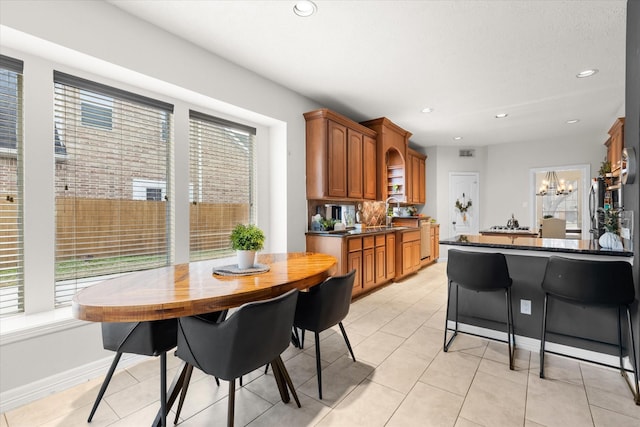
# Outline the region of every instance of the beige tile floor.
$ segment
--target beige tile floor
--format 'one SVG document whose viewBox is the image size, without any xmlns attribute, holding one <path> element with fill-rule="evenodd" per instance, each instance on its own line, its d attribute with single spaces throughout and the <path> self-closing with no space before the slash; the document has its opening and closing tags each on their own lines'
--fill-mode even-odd
<svg viewBox="0 0 640 427">
<path fill-rule="evenodd" d="M 281 402 L 271 373 L 264 375 L 262 368 L 244 377 L 244 387 L 237 389 L 235 422 L 237 426 L 444 426 L 466 427 L 471 426 L 563 426 L 640 426 L 640 406 L 635 406 L 623 378 L 614 370 L 551 355 L 547 356 L 545 380 L 538 378 L 538 354 L 518 349 L 515 371 L 509 371 L 506 344 L 460 334 L 448 353 L 442 353 L 442 346 L 446 289 L 445 263 L 438 263 L 401 282 L 390 285 L 355 302 L 344 324 L 358 360 L 354 363 L 347 355 L 347 349 L 337 328 L 321 334 L 324 398 L 321 402 L 317 397 L 314 348 L 309 342 L 303 351 L 290 347 L 283 356 L 302 403 L 302 408 Z M 149 359 L 116 374 L 91 426 L 149 426 L 158 408 L 158 359 Z M 0 415 L 0 427 L 35 426 L 85 426 L 87 416 L 102 380 L 99 378 Z M 179 424 L 184 427 L 225 425 L 227 410 L 227 385 L 217 387 L 213 379 L 195 371 Z M 180 362 L 171 355 L 169 378 L 173 377 Z"/>
</svg>

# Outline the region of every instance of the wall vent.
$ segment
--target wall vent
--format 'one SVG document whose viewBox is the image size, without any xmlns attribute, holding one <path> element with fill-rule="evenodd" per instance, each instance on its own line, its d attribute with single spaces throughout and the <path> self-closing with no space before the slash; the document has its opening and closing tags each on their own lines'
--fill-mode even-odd
<svg viewBox="0 0 640 427">
<path fill-rule="evenodd" d="M 459 152 L 459 157 L 475 157 L 475 150 L 473 149 L 460 149 Z"/>
</svg>

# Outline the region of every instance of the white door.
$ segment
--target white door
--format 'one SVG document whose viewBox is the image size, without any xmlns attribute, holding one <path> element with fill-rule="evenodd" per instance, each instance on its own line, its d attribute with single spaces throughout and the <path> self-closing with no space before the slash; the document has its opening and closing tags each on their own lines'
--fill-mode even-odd
<svg viewBox="0 0 640 427">
<path fill-rule="evenodd" d="M 479 174 L 475 172 L 449 172 L 449 238 L 462 234 L 478 234 L 479 230 Z"/>
</svg>

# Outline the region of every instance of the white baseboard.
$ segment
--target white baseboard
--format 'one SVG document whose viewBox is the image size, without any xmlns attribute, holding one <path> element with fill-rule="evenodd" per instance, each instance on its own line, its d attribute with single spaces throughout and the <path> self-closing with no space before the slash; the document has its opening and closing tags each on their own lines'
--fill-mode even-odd
<svg viewBox="0 0 640 427">
<path fill-rule="evenodd" d="M 547 340 L 545 343 L 545 352 L 553 353 L 612 367 L 619 367 L 619 360 L 618 356 L 610 355 L 560 344 L 551 342 Z M 461 323 L 459 323 L 458 330 L 461 332 L 465 332 L 476 335 L 503 341 L 507 342 L 507 333 Z M 539 355 L 540 345 L 540 340 L 538 339 L 516 335 L 516 344 L 518 348 L 530 351 Z M 627 356 L 623 361 L 626 369 L 632 370 L 632 366 Z M 452 329 L 455 328 L 455 321 L 448 321 L 448 327 Z"/>
<path fill-rule="evenodd" d="M 107 372 L 113 360 L 113 356 L 86 364 L 64 372 L 0 393 L 0 413 L 6 412 L 34 401 L 65 390 L 95 378 L 106 375 Z M 118 364 L 118 370 L 134 365 L 144 360 L 148 359 L 148 356 L 143 356 L 124 353 Z"/>
</svg>

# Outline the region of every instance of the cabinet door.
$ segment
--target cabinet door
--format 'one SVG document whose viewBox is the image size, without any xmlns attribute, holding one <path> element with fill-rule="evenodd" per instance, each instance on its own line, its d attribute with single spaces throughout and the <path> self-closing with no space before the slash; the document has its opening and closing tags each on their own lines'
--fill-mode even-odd
<svg viewBox="0 0 640 427">
<path fill-rule="evenodd" d="M 412 257 L 413 251 L 413 242 L 406 242 L 402 244 L 402 270 L 401 274 L 404 275 L 411 271 L 412 271 L 414 261 Z"/>
<path fill-rule="evenodd" d="M 412 166 L 411 167 L 411 193 L 412 203 L 419 203 L 420 197 L 420 192 L 419 194 L 420 186 L 420 181 L 419 177 L 420 171 L 420 165 L 421 159 L 416 156 L 412 156 L 411 159 Z"/>
<path fill-rule="evenodd" d="M 364 199 L 372 200 L 376 200 L 377 183 L 376 178 L 376 139 L 365 135 L 363 137 L 363 153 L 364 193 L 363 195 Z"/>
<path fill-rule="evenodd" d="M 357 251 L 348 253 L 347 260 L 347 264 L 350 271 L 355 269 L 356 271 L 354 283 L 352 292 L 352 296 L 357 295 L 362 292 L 362 261 L 362 251 Z"/>
<path fill-rule="evenodd" d="M 363 289 L 370 289 L 375 283 L 375 253 L 374 248 L 369 248 L 362 251 L 363 261 L 362 259 L 363 264 L 362 275 L 363 284 L 362 285 Z"/>
<path fill-rule="evenodd" d="M 426 204 L 426 160 L 423 159 L 419 159 L 419 180 L 418 195 L 418 199 L 417 203 L 422 204 Z"/>
<path fill-rule="evenodd" d="M 395 233 L 390 233 L 386 235 L 386 278 L 391 279 L 395 278 L 395 272 L 396 260 L 395 256 L 396 238 Z"/>
<path fill-rule="evenodd" d="M 356 131 L 349 129 L 347 131 L 348 142 L 347 151 L 347 196 L 352 198 L 363 199 L 363 135 Z"/>
<path fill-rule="evenodd" d="M 332 197 L 347 197 L 347 178 L 346 174 L 347 168 L 347 128 L 330 120 L 328 122 L 328 139 L 327 144 L 328 166 L 328 194 Z"/>
<path fill-rule="evenodd" d="M 439 258 L 439 226 L 436 226 L 435 229 L 435 249 L 434 254 L 435 254 L 433 259 L 436 260 Z"/>
<path fill-rule="evenodd" d="M 413 261 L 412 269 L 413 271 L 417 271 L 420 267 L 421 260 L 420 255 L 420 241 L 414 241 L 413 244 L 412 249 L 413 247 L 412 256 L 412 263 Z"/>
<path fill-rule="evenodd" d="M 377 246 L 375 249 L 375 283 L 379 283 L 385 281 L 386 277 L 386 253 L 385 246 Z"/>
</svg>

